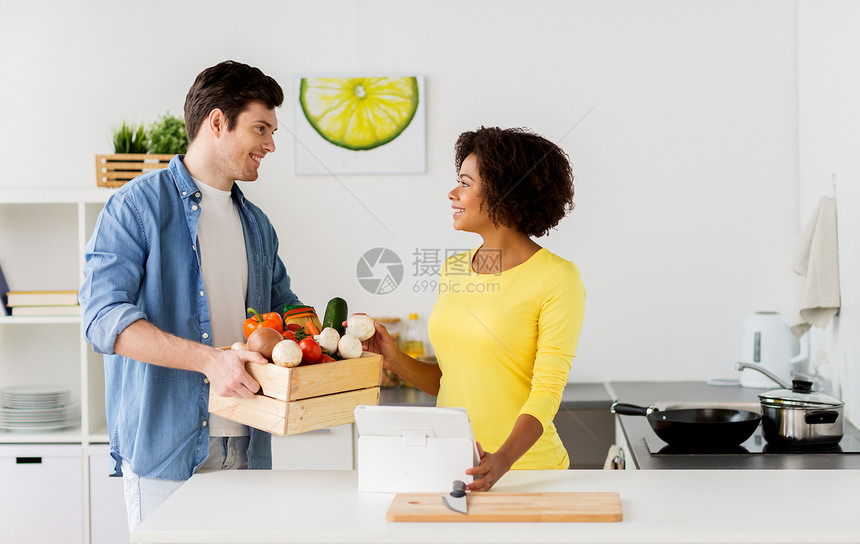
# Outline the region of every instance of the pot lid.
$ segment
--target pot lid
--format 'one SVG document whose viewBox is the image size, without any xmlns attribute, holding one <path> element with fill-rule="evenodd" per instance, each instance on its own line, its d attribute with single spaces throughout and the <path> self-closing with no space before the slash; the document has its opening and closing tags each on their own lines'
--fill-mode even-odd
<svg viewBox="0 0 860 544">
<path fill-rule="evenodd" d="M 779 406 L 810 407 L 814 408 L 827 407 L 842 407 L 844 403 L 838 399 L 812 390 L 812 382 L 804 380 L 792 380 L 792 389 L 781 389 L 769 391 L 758 395 L 759 399 L 765 404 Z"/>
</svg>

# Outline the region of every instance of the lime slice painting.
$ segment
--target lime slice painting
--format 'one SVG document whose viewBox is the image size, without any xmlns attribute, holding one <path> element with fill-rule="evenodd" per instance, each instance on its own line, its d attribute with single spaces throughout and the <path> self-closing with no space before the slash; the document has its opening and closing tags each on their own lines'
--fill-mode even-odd
<svg viewBox="0 0 860 544">
<path fill-rule="evenodd" d="M 300 103 L 305 116 L 319 134 L 333 144 L 355 151 L 372 149 L 388 143 L 399 135 L 411 122 L 417 110 L 419 95 L 416 77 L 360 77 L 326 78 L 302 78 L 300 89 Z"/>
<path fill-rule="evenodd" d="M 296 138 L 296 173 L 417 173 L 425 171 L 424 146 L 423 77 L 407 75 L 403 76 L 350 76 L 302 77 L 297 79 Z"/>
</svg>

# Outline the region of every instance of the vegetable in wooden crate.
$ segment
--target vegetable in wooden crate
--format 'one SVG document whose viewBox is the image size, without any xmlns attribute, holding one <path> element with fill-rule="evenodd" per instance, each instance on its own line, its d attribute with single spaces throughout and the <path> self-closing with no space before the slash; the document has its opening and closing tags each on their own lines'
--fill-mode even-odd
<svg viewBox="0 0 860 544">
<path fill-rule="evenodd" d="M 302 364 L 314 364 L 319 363 L 322 355 L 321 349 L 318 343 L 312 338 L 308 337 L 299 342 L 299 346 L 303 354 L 302 360 Z"/>
<path fill-rule="evenodd" d="M 359 358 L 362 354 L 362 348 L 361 341 L 356 337 L 346 333 L 338 342 L 338 352 L 341 357 L 345 359 Z"/>
<path fill-rule="evenodd" d="M 339 297 L 334 297 L 327 304 L 322 324 L 322 328 L 332 328 L 337 331 L 338 335 L 342 337 L 345 332 L 343 322 L 347 320 L 348 314 L 348 306 L 346 301 Z"/>
<path fill-rule="evenodd" d="M 300 327 L 304 327 L 307 321 L 312 321 L 319 331 L 322 327 L 321 323 L 313 307 L 304 305 L 298 306 L 284 306 L 283 320 L 285 325 L 294 324 Z"/>
<path fill-rule="evenodd" d="M 283 332 L 283 321 L 280 315 L 276 312 L 272 312 L 261 315 L 258 311 L 253 308 L 247 308 L 247 312 L 253 315 L 244 321 L 243 328 L 245 338 L 248 339 L 253 332 L 259 328 L 264 327 L 273 329 L 279 332 Z"/>
<path fill-rule="evenodd" d="M 294 367 L 299 365 L 302 361 L 303 354 L 302 350 L 294 340 L 284 340 L 275 345 L 272 354 L 273 361 L 276 365 L 284 367 Z"/>
<path fill-rule="evenodd" d="M 246 344 L 248 350 L 258 352 L 269 361 L 272 361 L 272 353 L 274 348 L 279 342 L 284 341 L 283 334 L 274 329 L 266 327 L 261 327 L 251 333 Z"/>
<path fill-rule="evenodd" d="M 318 339 L 320 345 L 323 352 L 329 355 L 333 355 L 337 353 L 338 342 L 340 338 L 340 334 L 333 327 L 326 327 L 320 333 Z"/>
</svg>

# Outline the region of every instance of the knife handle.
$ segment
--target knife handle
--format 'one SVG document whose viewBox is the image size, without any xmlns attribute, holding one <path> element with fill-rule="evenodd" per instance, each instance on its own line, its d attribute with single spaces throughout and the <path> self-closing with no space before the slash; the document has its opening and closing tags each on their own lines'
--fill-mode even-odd
<svg viewBox="0 0 860 544">
<path fill-rule="evenodd" d="M 455 480 L 453 483 L 453 490 L 450 494 L 454 497 L 458 498 L 466 495 L 466 486 L 464 482 L 460 480 Z"/>
</svg>

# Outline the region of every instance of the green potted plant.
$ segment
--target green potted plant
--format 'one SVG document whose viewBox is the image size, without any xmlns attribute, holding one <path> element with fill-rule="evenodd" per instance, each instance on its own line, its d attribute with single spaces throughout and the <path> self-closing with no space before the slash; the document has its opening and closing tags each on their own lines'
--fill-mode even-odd
<svg viewBox="0 0 860 544">
<path fill-rule="evenodd" d="M 146 131 L 143 125 L 137 126 L 123 122 L 120 127 L 114 129 L 113 136 L 114 154 L 144 154 L 148 152 L 148 144 Z"/>
<path fill-rule="evenodd" d="M 166 113 L 148 127 L 124 122 L 117 128 L 113 130 L 112 138 L 114 147 L 114 155 L 96 155 L 97 185 L 105 187 L 118 187 L 145 172 L 166 167 L 172 157 L 178 153 L 185 153 L 188 145 L 184 120 Z"/>
<path fill-rule="evenodd" d="M 179 117 L 166 113 L 156 121 L 149 125 L 148 132 L 148 152 L 155 154 L 183 154 L 187 151 L 188 141 L 185 126 L 185 120 Z"/>
</svg>

